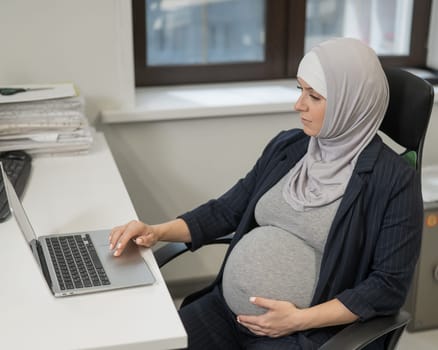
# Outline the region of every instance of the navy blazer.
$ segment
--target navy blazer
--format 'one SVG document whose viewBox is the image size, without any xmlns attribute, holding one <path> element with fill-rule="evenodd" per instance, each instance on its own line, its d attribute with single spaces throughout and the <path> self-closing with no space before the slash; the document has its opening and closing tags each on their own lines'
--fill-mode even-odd
<svg viewBox="0 0 438 350">
<path fill-rule="evenodd" d="M 419 175 L 406 161 L 383 143 L 377 134 L 359 157 L 330 229 L 323 255 L 318 283 L 312 301 L 313 305 L 337 298 L 363 321 L 379 315 L 393 314 L 402 307 L 406 297 L 420 249 L 423 217 L 423 205 Z M 212 200 L 181 216 L 190 229 L 192 239 L 190 249 L 195 250 L 218 237 L 236 232 L 227 252 L 226 257 L 243 236 L 257 226 L 254 216 L 255 205 L 262 195 L 278 182 L 306 153 L 309 139 L 301 130 L 296 129 L 282 132 L 269 143 L 251 171 L 220 198 Z M 322 344 L 342 327 L 331 327 L 303 332 L 304 336 L 318 344 Z M 221 281 L 224 264 L 212 286 L 201 292 L 210 290 Z M 191 296 L 194 300 L 200 293 Z"/>
</svg>

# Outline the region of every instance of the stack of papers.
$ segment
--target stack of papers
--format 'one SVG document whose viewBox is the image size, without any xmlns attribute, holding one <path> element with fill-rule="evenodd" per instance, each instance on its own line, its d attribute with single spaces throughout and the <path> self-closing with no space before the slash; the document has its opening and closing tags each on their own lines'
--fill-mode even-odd
<svg viewBox="0 0 438 350">
<path fill-rule="evenodd" d="M 23 150 L 33 154 L 60 154 L 84 152 L 88 151 L 93 141 L 93 130 L 90 126 L 84 112 L 84 98 L 77 95 L 72 83 L 40 86 L 32 85 L 20 85 L 19 87 L 29 90 L 6 96 L 0 95 L 0 152 L 15 150 Z"/>
</svg>

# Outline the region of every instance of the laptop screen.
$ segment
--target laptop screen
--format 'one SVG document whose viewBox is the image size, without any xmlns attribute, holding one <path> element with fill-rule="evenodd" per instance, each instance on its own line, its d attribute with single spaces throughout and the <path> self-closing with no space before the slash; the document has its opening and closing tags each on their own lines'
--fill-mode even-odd
<svg viewBox="0 0 438 350">
<path fill-rule="evenodd" d="M 3 168 L 3 164 L 0 162 L 1 173 L 5 189 L 9 207 L 11 212 L 14 216 L 18 225 L 19 226 L 27 241 L 29 243 L 37 238 L 28 218 L 14 188 L 8 178 Z"/>
</svg>

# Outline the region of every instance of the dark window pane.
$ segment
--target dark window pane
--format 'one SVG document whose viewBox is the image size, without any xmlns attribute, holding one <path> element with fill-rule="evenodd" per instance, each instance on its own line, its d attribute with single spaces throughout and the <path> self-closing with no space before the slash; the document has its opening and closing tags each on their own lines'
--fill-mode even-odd
<svg viewBox="0 0 438 350">
<path fill-rule="evenodd" d="M 264 0 L 146 0 L 147 44 L 147 55 L 146 64 L 150 66 L 202 64 L 240 62 L 264 62 L 265 40 L 265 15 Z"/>
<path fill-rule="evenodd" d="M 380 56 L 405 56 L 410 54 L 410 46 L 413 8 L 414 0 L 372 0 L 368 1 L 358 0 L 307 0 L 305 52 L 316 44 L 332 37 L 352 37 L 362 40 L 374 49 Z"/>
</svg>

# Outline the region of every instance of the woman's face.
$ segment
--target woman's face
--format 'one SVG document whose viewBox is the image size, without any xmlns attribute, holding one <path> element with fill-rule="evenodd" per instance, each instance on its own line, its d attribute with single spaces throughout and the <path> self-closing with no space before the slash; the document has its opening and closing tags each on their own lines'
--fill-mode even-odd
<svg viewBox="0 0 438 350">
<path fill-rule="evenodd" d="M 299 87 L 302 91 L 300 97 L 295 105 L 295 110 L 300 112 L 300 116 L 303 127 L 303 131 L 309 136 L 317 136 L 319 133 L 322 127 L 324 119 L 326 107 L 326 99 L 318 93 L 302 79 L 298 78 Z"/>
</svg>

